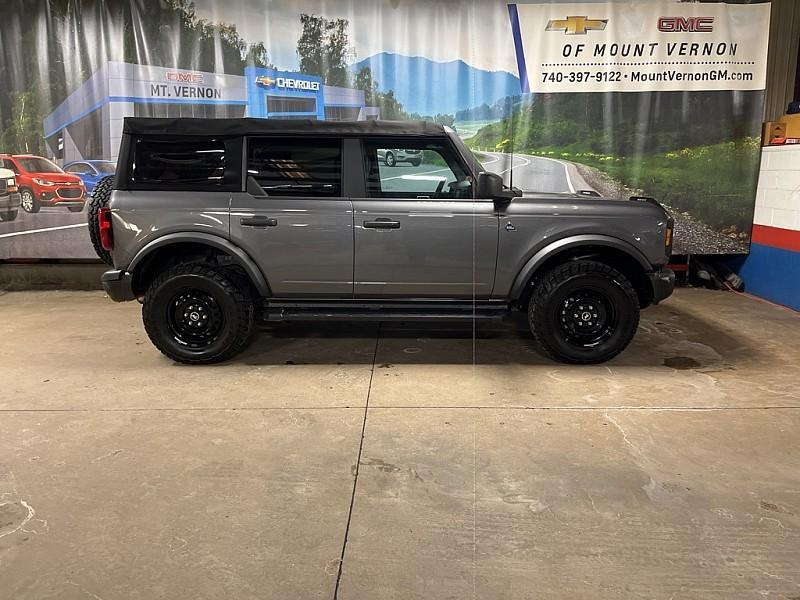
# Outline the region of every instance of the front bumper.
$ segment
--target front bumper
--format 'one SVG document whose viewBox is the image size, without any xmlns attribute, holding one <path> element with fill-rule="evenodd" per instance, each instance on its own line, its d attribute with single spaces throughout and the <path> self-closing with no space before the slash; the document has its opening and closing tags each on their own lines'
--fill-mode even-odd
<svg viewBox="0 0 800 600">
<path fill-rule="evenodd" d="M 114 270 L 105 271 L 101 277 L 101 282 L 105 291 L 110 298 L 117 302 L 121 302 L 133 300 L 136 298 L 132 288 L 132 274 L 122 270 Z"/>
<path fill-rule="evenodd" d="M 653 304 L 656 304 L 670 296 L 673 292 L 675 284 L 675 273 L 671 270 L 667 268 L 663 268 L 658 271 L 648 274 L 653 290 Z"/>
<path fill-rule="evenodd" d="M 39 201 L 59 206 L 84 206 L 88 194 L 83 189 L 76 186 L 71 187 L 48 189 L 41 190 L 38 195 Z M 81 192 L 77 195 L 74 195 L 76 192 Z M 64 193 L 67 195 L 60 195 Z"/>
<path fill-rule="evenodd" d="M 15 193 L 9 193 L 4 195 L 0 195 L 0 209 L 7 211 L 8 210 L 13 210 L 19 208 L 20 204 L 20 197 L 19 193 L 13 192 Z"/>
</svg>

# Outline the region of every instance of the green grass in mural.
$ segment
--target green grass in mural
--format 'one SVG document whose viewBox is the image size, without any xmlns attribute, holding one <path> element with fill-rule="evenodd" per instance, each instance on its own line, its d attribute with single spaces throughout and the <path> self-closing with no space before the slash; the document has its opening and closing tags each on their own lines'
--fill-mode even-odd
<svg viewBox="0 0 800 600">
<path fill-rule="evenodd" d="M 756 138 L 745 138 L 739 140 L 632 158 L 603 155 L 585 151 L 565 149 L 544 149 L 546 157 L 553 151 L 556 157 L 593 166 L 629 187 L 640 189 L 675 209 L 689 212 L 716 229 L 734 228 L 737 232 L 748 230 L 752 220 L 752 192 L 755 188 L 759 161 L 760 141 Z"/>
<path fill-rule="evenodd" d="M 585 164 L 599 169 L 626 186 L 637 189 L 678 210 L 686 211 L 717 230 L 748 231 L 752 220 L 752 195 L 755 188 L 760 154 L 760 139 L 747 137 L 738 140 L 633 157 L 612 155 L 595 152 L 578 142 L 563 146 L 546 146 L 535 148 L 515 148 L 516 152 L 537 155 Z M 482 146 L 472 139 L 471 146 L 483 149 L 493 149 L 493 146 Z"/>
</svg>

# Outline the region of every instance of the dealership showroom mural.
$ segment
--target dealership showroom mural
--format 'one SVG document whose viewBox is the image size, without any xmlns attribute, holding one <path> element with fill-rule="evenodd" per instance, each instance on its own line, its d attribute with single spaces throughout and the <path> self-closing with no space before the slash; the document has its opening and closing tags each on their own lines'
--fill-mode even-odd
<svg viewBox="0 0 800 600">
<path fill-rule="evenodd" d="M 5 83 L 0 93 L 0 162 L 19 173 L 20 210 L 5 213 L 0 224 L 0 258 L 95 258 L 85 226 L 85 199 L 98 179 L 114 171 L 125 116 L 345 120 L 430 120 L 455 129 L 485 166 L 525 192 L 593 191 L 602 196 L 649 195 L 667 205 L 676 219 L 675 254 L 732 254 L 748 252 L 755 200 L 766 69 L 768 6 L 761 4 L 706 4 L 702 17 L 661 18 L 673 2 L 586 5 L 561 3 L 507 4 L 503 2 L 405 3 L 390 10 L 379 3 L 335 2 L 262 3 L 250 1 L 164 0 L 149 2 L 28 2 L 25 11 L 1 22 L 3 36 L 19 35 L 24 43 L 4 47 L 0 59 Z"/>
</svg>

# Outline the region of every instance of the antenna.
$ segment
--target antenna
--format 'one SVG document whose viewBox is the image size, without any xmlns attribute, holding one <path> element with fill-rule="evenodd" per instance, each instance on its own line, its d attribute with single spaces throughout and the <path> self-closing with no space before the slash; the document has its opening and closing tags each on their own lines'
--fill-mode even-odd
<svg viewBox="0 0 800 600">
<path fill-rule="evenodd" d="M 509 187 L 513 188 L 513 170 L 514 166 L 513 162 L 514 158 L 514 145 L 515 141 L 514 132 L 514 105 L 513 96 L 509 97 L 510 111 L 510 118 L 511 130 L 510 135 L 511 157 L 511 162 L 509 170 Z"/>
</svg>

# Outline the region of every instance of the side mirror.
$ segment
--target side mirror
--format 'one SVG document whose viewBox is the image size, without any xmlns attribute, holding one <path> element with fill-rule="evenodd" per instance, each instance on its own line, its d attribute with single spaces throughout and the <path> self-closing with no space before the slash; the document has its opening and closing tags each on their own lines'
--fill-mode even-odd
<svg viewBox="0 0 800 600">
<path fill-rule="evenodd" d="M 506 202 L 510 202 L 513 198 L 521 196 L 521 192 L 512 188 L 504 188 L 502 177 L 495 173 L 485 171 L 478 174 L 477 187 L 477 198 L 484 199 L 491 199 Z"/>
</svg>

